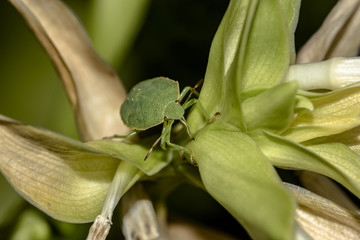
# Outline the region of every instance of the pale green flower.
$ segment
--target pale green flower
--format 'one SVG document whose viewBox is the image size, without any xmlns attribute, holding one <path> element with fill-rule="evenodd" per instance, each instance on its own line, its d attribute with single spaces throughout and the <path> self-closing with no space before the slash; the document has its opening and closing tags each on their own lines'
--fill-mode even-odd
<svg viewBox="0 0 360 240">
<path fill-rule="evenodd" d="M 143 161 L 153 138 L 130 141 L 95 140 L 114 134 L 124 134 L 128 131 L 123 125 L 118 115 L 120 102 L 124 101 L 125 93 L 115 74 L 98 58 L 87 41 L 85 33 L 64 5 L 55 0 L 42 2 L 30 1 L 12 1 L 30 24 L 55 63 L 68 91 L 69 97 L 76 111 L 79 128 L 86 143 L 78 142 L 48 131 L 19 123 L 5 117 L 0 117 L 0 169 L 17 191 L 30 202 L 56 219 L 77 223 L 95 221 L 90 231 L 89 239 L 104 239 L 109 231 L 113 211 L 119 200 L 138 181 L 159 181 L 163 187 L 156 193 L 162 196 L 167 194 L 175 181 L 185 180 L 204 189 L 226 209 L 246 230 L 253 239 L 309 239 L 321 236 L 311 224 L 313 218 L 322 223 L 320 231 L 330 236 L 360 237 L 360 229 L 356 214 L 299 187 L 283 183 L 274 167 L 297 170 L 306 170 L 322 174 L 338 182 L 356 196 L 360 197 L 360 175 L 358 130 L 360 125 L 359 59 L 355 58 L 337 58 L 324 62 L 295 65 L 294 33 L 301 3 L 297 0 L 231 1 L 212 43 L 204 83 L 198 99 L 210 116 L 220 113 L 213 122 L 208 122 L 195 104 L 186 118 L 196 141 L 191 141 L 186 134 L 186 128 L 173 132 L 177 143 L 191 149 L 198 168 L 191 165 L 172 150 L 154 150 L 147 161 Z M 145 210 L 140 214 L 124 214 L 124 233 L 130 239 L 144 237 L 141 224 L 148 222 L 151 230 L 147 235 L 155 238 L 163 233 L 156 221 L 150 202 L 144 201 Z M 338 31 L 332 34 L 334 41 L 347 33 L 342 26 L 358 13 L 359 5 L 354 1 L 352 8 L 338 7 L 333 11 L 343 12 L 347 20 L 334 23 Z M 330 41 L 323 56 L 333 56 L 330 52 L 333 48 Z M 323 61 L 324 57 L 309 61 Z M 59 10 L 54 12 L 46 11 L 51 8 Z M 304 59 L 304 48 L 299 56 Z M 164 211 L 160 202 L 158 210 Z M 346 14 L 346 9 L 355 9 Z"/>
</svg>

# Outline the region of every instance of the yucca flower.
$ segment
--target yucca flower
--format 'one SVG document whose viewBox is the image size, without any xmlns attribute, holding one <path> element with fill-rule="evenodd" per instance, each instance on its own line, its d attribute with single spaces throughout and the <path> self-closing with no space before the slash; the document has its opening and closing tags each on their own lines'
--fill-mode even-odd
<svg viewBox="0 0 360 240">
<path fill-rule="evenodd" d="M 177 129 L 172 133 L 176 143 L 191 149 L 197 166 L 193 166 L 174 151 L 154 149 L 147 161 L 142 161 L 152 143 L 152 137 L 127 141 L 117 141 L 102 138 L 116 134 L 125 134 L 129 131 L 120 120 L 119 109 L 126 95 L 120 81 L 112 69 L 99 58 L 92 48 L 82 27 L 67 7 L 57 0 L 14 0 L 10 1 L 24 17 L 53 61 L 63 81 L 75 112 L 80 133 L 84 142 L 79 142 L 47 130 L 20 123 L 4 116 L 0 117 L 0 170 L 16 190 L 27 200 L 51 216 L 62 221 L 78 223 L 95 221 L 87 239 L 104 239 L 109 231 L 114 209 L 124 194 L 123 202 L 130 205 L 123 215 L 123 232 L 128 239 L 167 239 L 166 216 L 157 220 L 151 202 L 145 197 L 140 182 L 152 181 L 162 185 L 155 194 L 165 199 L 174 182 L 185 180 L 205 190 L 227 210 L 246 230 L 253 239 L 348 239 L 360 237 L 357 208 L 338 196 L 346 196 L 327 182 L 328 196 L 322 197 L 297 186 L 282 182 L 275 168 L 310 171 L 335 180 L 357 197 L 360 198 L 359 132 L 360 122 L 359 59 L 355 57 L 360 37 L 349 34 L 359 27 L 359 21 L 354 20 L 360 13 L 359 1 L 340 1 L 314 38 L 296 55 L 294 45 L 294 35 L 301 1 L 250 1 L 231 1 L 213 40 L 203 85 L 198 99 L 210 116 L 220 113 L 213 122 L 208 122 L 196 105 L 188 112 L 187 121 L 196 141 L 186 137 L 186 129 Z M 308 184 L 308 172 L 302 172 L 303 186 L 315 191 L 317 183 Z M 160 217 L 164 212 L 164 201 L 158 201 L 155 209 Z M 137 192 L 135 202 L 131 198 L 131 192 Z M 318 175 L 310 176 L 322 180 Z"/>
</svg>

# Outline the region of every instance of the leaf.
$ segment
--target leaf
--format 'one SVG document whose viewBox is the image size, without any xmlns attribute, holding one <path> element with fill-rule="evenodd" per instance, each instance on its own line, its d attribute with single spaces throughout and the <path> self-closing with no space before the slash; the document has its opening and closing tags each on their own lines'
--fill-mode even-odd
<svg viewBox="0 0 360 240">
<path fill-rule="evenodd" d="M 119 66 L 128 52 L 143 22 L 146 15 L 146 11 L 150 2 L 146 0 L 139 0 L 135 1 L 131 0 L 124 0 L 120 1 L 116 0 L 93 0 L 91 6 L 90 29 L 90 33 L 95 48 L 103 58 L 114 66 Z"/>
<path fill-rule="evenodd" d="M 305 230 L 315 239 L 358 239 L 360 236 L 360 227 L 359 214 L 345 209 L 338 205 L 333 203 L 332 202 L 313 193 L 297 186 L 285 183 L 285 185 L 292 193 L 296 199 L 298 204 L 296 219 Z"/>
<path fill-rule="evenodd" d="M 128 132 L 128 128 L 123 125 L 119 116 L 120 103 L 124 101 L 126 93 L 115 72 L 95 53 L 83 28 L 72 12 L 60 0 L 10 0 L 24 18 L 52 60 L 64 83 L 70 100 L 76 114 L 78 127 L 84 140 L 90 140 L 112 135 L 115 133 L 124 134 Z"/>
<path fill-rule="evenodd" d="M 295 102 L 295 98 L 297 89 L 297 84 L 293 82 L 294 83 L 288 84 L 281 84 L 261 93 L 254 97 L 246 99 L 242 104 L 243 114 L 247 130 L 251 131 L 257 128 L 261 128 L 276 132 L 280 132 L 288 128 L 290 124 L 293 119 L 293 111 Z"/>
<path fill-rule="evenodd" d="M 88 145 L 103 152 L 128 162 L 134 165 L 146 174 L 150 176 L 156 174 L 170 163 L 170 159 L 166 157 L 166 152 L 159 150 L 153 150 L 152 152 L 145 162 L 144 159 L 148 152 L 150 148 L 130 142 L 123 141 L 123 142 L 118 141 L 104 140 L 95 141 L 86 143 Z"/>
<path fill-rule="evenodd" d="M 358 0 L 348 0 L 346 1 L 339 1 L 329 14 L 319 29 L 301 49 L 297 55 L 297 63 L 301 63 L 316 62 L 335 57 L 341 56 L 346 57 L 344 56 L 350 57 L 357 56 L 360 43 L 360 33 L 358 30 L 360 26 L 360 4 Z"/>
<path fill-rule="evenodd" d="M 359 86 L 355 86 L 342 89 L 338 91 L 331 92 L 317 96 L 309 97 L 314 107 L 312 111 L 306 109 L 299 112 L 297 117 L 293 122 L 291 128 L 286 132 L 283 135 L 287 138 L 297 142 L 301 142 L 313 139 L 319 137 L 327 136 L 344 132 L 360 125 L 360 119 L 359 115 L 360 111 L 360 97 Z"/>
<path fill-rule="evenodd" d="M 115 172 L 118 166 L 121 161 L 103 153 L 82 143 L 43 129 L 37 128 L 27 125 L 20 124 L 0 115 L 0 169 L 2 173 L 12 185 L 18 193 L 31 203 L 54 218 L 64 221 L 79 223 L 93 221 L 96 215 L 100 213 L 105 198 Z"/>
<path fill-rule="evenodd" d="M 225 123 L 218 119 L 214 123 L 210 124 L 199 131 L 194 138 L 197 140 L 190 143 L 186 146 L 192 150 L 195 160 L 198 164 L 201 177 L 206 190 L 226 209 L 240 222 L 254 239 L 292 239 L 293 233 L 294 201 L 284 189 L 274 169 L 263 154 L 259 150 L 253 140 L 232 126 Z"/>
<path fill-rule="evenodd" d="M 319 173 L 329 177 L 341 184 L 357 196 L 360 197 L 360 162 L 358 156 L 344 145 L 335 143 L 310 146 L 307 147 L 300 145 L 280 136 L 263 131 L 251 132 L 251 136 L 257 144 L 260 149 L 272 163 L 275 166 L 286 169 L 307 170 Z"/>
</svg>

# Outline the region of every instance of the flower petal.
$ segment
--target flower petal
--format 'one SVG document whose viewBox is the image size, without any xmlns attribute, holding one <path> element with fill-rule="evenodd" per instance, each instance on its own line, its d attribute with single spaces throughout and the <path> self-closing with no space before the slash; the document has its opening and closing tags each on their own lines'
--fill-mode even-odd
<svg viewBox="0 0 360 240">
<path fill-rule="evenodd" d="M 291 48 L 289 33 L 289 29 L 293 27 L 291 22 L 295 21 L 291 14 L 284 17 L 283 11 L 287 5 L 284 3 L 280 6 L 279 2 L 274 0 L 264 1 L 231 1 L 223 19 L 218 29 L 212 44 L 206 73 L 203 87 L 199 97 L 199 100 L 210 116 L 216 112 L 220 112 L 223 119 L 244 130 L 242 119 L 241 104 L 240 96 L 242 92 L 257 88 L 268 88 L 273 86 L 280 82 L 285 73 L 290 62 Z M 199 111 L 194 111 L 189 116 L 188 121 L 190 125 L 197 123 L 198 126 L 189 126 L 195 131 L 205 125 L 203 117 Z M 298 11 L 293 11 L 296 16 Z M 293 7 L 290 3 L 288 6 Z"/>
<path fill-rule="evenodd" d="M 285 22 L 287 23 L 288 27 L 289 36 L 290 54 L 291 58 L 290 62 L 293 63 L 295 62 L 295 55 L 296 57 L 295 48 L 294 34 L 298 23 L 299 13 L 301 2 L 301 0 L 279 0 L 280 7 L 282 8 L 282 11 L 284 15 Z"/>
<path fill-rule="evenodd" d="M 295 99 L 297 88 L 297 84 L 294 82 L 290 84 L 280 84 L 261 93 L 251 98 L 249 98 L 243 101 L 242 105 L 244 120 L 245 121 L 247 130 L 251 131 L 257 128 L 261 128 L 276 132 L 280 132 L 288 128 L 290 124 L 293 119 L 293 111 L 295 103 Z"/>
<path fill-rule="evenodd" d="M 360 90 L 359 92 L 360 86 L 355 86 L 315 96 L 309 97 L 313 104 L 314 108 L 312 111 L 305 109 L 299 112 L 290 129 L 283 134 L 286 138 L 290 139 L 296 142 L 301 142 L 313 139 L 319 137 L 327 136 L 344 132 L 360 125 Z"/>
<path fill-rule="evenodd" d="M 27 125 L 20 124 L 0 115 L 0 170 L 7 179 L 13 186 L 17 192 L 30 202 L 54 218 L 65 221 L 78 223 L 92 221 L 100 213 L 104 200 L 113 177 L 120 160 L 106 155 L 82 143 L 49 131 Z"/>
<path fill-rule="evenodd" d="M 125 99 L 125 91 L 116 74 L 108 65 L 104 63 L 94 51 L 86 34 L 82 26 L 74 15 L 61 1 L 55 0 L 9 0 L 18 10 L 25 19 L 51 58 L 63 81 L 72 105 L 76 113 L 78 127 L 84 140 L 98 139 L 105 136 L 109 136 L 115 133 L 123 134 L 129 130 L 123 125 L 119 116 L 120 103 Z"/>
<path fill-rule="evenodd" d="M 346 191 L 338 184 L 332 180 L 325 176 L 314 172 L 308 171 L 299 171 L 297 174 L 301 182 L 301 185 L 308 190 L 317 194 L 349 210 L 354 211 L 360 211 L 359 207 L 354 202 Z"/>
<path fill-rule="evenodd" d="M 354 84 L 360 82 L 360 71 L 359 67 L 360 63 L 360 57 L 351 58 L 347 58 L 337 57 L 325 61 L 319 62 L 292 65 L 289 69 L 285 78 L 285 82 L 297 81 L 299 84 L 299 88 L 303 90 L 318 89 L 327 89 L 334 90 L 345 87 L 349 85 Z"/>
<path fill-rule="evenodd" d="M 97 140 L 99 141 L 88 142 L 86 144 L 105 153 L 112 155 L 113 157 L 117 157 L 134 165 L 148 175 L 153 175 L 157 173 L 165 167 L 170 163 L 170 159 L 166 159 L 166 152 L 161 150 L 153 150 L 145 162 L 144 159 L 148 152 L 150 148 L 130 142 L 123 141 L 123 142 L 107 140 Z"/>
<path fill-rule="evenodd" d="M 320 28 L 302 48 L 297 55 L 297 63 L 301 63 L 316 62 L 331 58 L 340 56 L 349 57 L 357 56 L 359 45 L 360 47 L 360 33 L 359 29 L 360 25 L 360 4 L 358 0 L 348 0 L 344 1 L 339 1 L 327 17 Z"/>
<path fill-rule="evenodd" d="M 298 206 L 296 213 L 296 219 L 303 228 L 315 239 L 340 239 L 338 240 L 356 239 L 360 239 L 360 228 L 359 213 L 352 212 L 337 205 L 328 200 L 297 186 L 289 184 L 284 185 L 290 190 L 297 200 Z"/>
<path fill-rule="evenodd" d="M 326 144 L 310 146 L 306 147 L 288 140 L 282 137 L 263 131 L 252 132 L 251 135 L 261 150 L 271 162 L 275 166 L 286 169 L 307 170 L 320 173 L 333 179 L 340 183 L 357 196 L 360 197 L 360 165 L 359 156 L 342 144 Z"/>
<path fill-rule="evenodd" d="M 332 142 L 336 142 L 341 143 L 347 146 L 355 152 L 360 155 L 360 127 L 356 127 L 349 130 L 345 132 L 338 134 L 324 137 L 315 139 L 307 142 L 309 143 L 307 144 L 315 144 Z"/>
<path fill-rule="evenodd" d="M 201 177 L 206 190 L 224 207 L 240 222 L 254 239 L 291 239 L 294 233 L 294 228 L 293 216 L 295 207 L 292 199 L 282 186 L 278 177 L 275 171 L 264 155 L 260 152 L 255 143 L 252 139 L 232 126 L 227 125 L 220 120 L 216 120 L 214 123 L 210 124 L 199 131 L 195 136 L 196 140 L 186 146 L 193 151 L 194 158 L 198 165 Z"/>
</svg>

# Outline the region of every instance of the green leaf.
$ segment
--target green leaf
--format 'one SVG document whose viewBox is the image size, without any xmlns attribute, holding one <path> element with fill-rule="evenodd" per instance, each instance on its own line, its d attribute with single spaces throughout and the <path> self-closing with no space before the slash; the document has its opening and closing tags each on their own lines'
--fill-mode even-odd
<svg viewBox="0 0 360 240">
<path fill-rule="evenodd" d="M 103 58 L 108 62 L 116 66 L 122 63 L 124 58 L 128 52 L 144 20 L 149 3 L 147 0 L 135 0 L 137 1 L 129 0 L 92 0 L 90 30 L 95 49 L 96 49 Z"/>
<path fill-rule="evenodd" d="M 263 154 L 259 150 L 253 140 L 233 126 L 227 124 L 220 120 L 216 120 L 214 123 L 210 124 L 198 132 L 195 137 L 196 140 L 186 146 L 193 151 L 194 158 L 198 165 L 201 177 L 206 190 L 240 222 L 254 239 L 291 239 L 293 235 L 294 225 L 293 219 L 294 215 L 294 203 L 291 197 L 283 187 L 274 169 Z"/>
<path fill-rule="evenodd" d="M 288 169 L 307 170 L 319 173 L 327 176 L 342 184 L 345 187 L 357 196 L 360 197 L 360 165 L 359 156 L 344 145 L 336 143 L 330 144 L 324 144 L 305 147 L 280 136 L 263 131 L 257 131 L 250 134 L 253 139 L 254 139 L 261 151 L 265 154 L 272 164 L 278 167 Z"/>
<path fill-rule="evenodd" d="M 115 172 L 120 162 L 132 166 L 131 164 L 105 154 L 82 143 L 49 131 L 27 125 L 23 125 L 0 115 L 0 169 L 2 173 L 12 185 L 18 193 L 31 203 L 54 218 L 64 221 L 79 223 L 93 221 L 96 216 L 100 213 L 104 201 Z M 134 183 L 128 182 L 123 184 L 128 185 Z"/>
<path fill-rule="evenodd" d="M 157 173 L 161 170 L 168 165 L 171 159 L 167 158 L 165 151 L 157 150 L 154 149 L 146 161 L 144 159 L 148 152 L 150 148 L 130 142 L 122 141 L 123 142 L 118 141 L 104 140 L 95 141 L 86 143 L 88 145 L 101 151 L 128 162 L 132 164 L 148 175 L 153 175 Z"/>
<path fill-rule="evenodd" d="M 359 86 L 353 86 L 355 87 L 350 87 L 337 91 L 327 93 L 315 96 L 307 96 L 312 102 L 314 107 L 313 111 L 306 109 L 299 111 L 297 118 L 294 121 L 291 128 L 286 132 L 283 135 L 287 138 L 297 142 L 301 142 L 313 139 L 319 137 L 328 136 L 341 133 L 360 125 L 360 116 L 359 118 L 360 110 L 360 95 Z"/>
<path fill-rule="evenodd" d="M 293 119 L 293 112 L 297 87 L 296 83 L 292 82 L 291 84 L 280 84 L 261 93 L 254 97 L 244 100 L 242 104 L 243 114 L 246 125 L 247 130 L 251 131 L 257 128 L 261 128 L 276 132 L 280 132 L 286 129 L 290 124 Z"/>
</svg>

